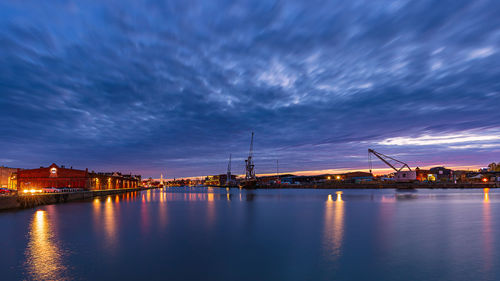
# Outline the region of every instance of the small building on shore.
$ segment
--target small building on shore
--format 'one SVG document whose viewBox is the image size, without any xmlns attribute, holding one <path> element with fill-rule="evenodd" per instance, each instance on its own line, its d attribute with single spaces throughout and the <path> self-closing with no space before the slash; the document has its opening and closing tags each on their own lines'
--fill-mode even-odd
<svg viewBox="0 0 500 281">
<path fill-rule="evenodd" d="M 26 189 L 34 189 L 54 187 L 55 188 L 78 188 L 92 190 L 114 189 L 125 188 L 133 188 L 138 187 L 141 180 L 140 176 L 136 175 L 123 175 L 117 172 L 111 173 L 103 173 L 89 172 L 88 169 L 84 170 L 80 170 L 57 165 L 54 163 L 48 167 L 42 167 L 35 169 L 18 169 L 16 173 L 17 175 L 17 189 L 20 191 Z"/>
<path fill-rule="evenodd" d="M 227 183 L 227 174 L 218 174 L 220 175 L 215 175 L 207 176 L 205 179 L 204 183 L 205 185 L 214 186 L 225 186 Z M 231 175 L 231 181 L 234 182 L 236 181 L 236 175 Z"/>
<path fill-rule="evenodd" d="M 435 175 L 436 179 L 436 181 L 443 182 L 449 182 L 453 181 L 453 171 L 444 167 L 432 167 L 434 168 L 430 168 L 430 172 Z"/>
<path fill-rule="evenodd" d="M 415 170 L 416 172 L 416 180 L 420 181 L 421 182 L 435 182 L 436 180 L 436 175 L 432 172 L 429 170 L 424 169 L 420 169 L 418 166 Z"/>
<path fill-rule="evenodd" d="M 16 179 L 15 175 L 13 178 L 13 175 L 17 172 L 17 168 L 13 168 L 2 166 L 0 166 L 0 188 L 5 188 L 14 189 L 12 188 L 16 186 L 15 177 Z"/>
</svg>

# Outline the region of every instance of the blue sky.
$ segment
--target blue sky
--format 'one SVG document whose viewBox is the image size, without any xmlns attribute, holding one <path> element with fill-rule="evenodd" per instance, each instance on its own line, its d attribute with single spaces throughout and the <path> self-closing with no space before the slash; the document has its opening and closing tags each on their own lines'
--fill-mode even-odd
<svg viewBox="0 0 500 281">
<path fill-rule="evenodd" d="M 255 131 L 256 173 L 274 172 L 277 158 L 283 171 L 342 169 L 367 169 L 367 148 L 393 155 L 413 166 L 445 165 L 452 166 L 481 166 L 500 161 L 500 5 L 497 1 L 358 1 L 31 1 L 5 1 L 0 2 L 0 125 L 1 165 L 28 168 L 55 163 L 94 170 L 132 172 L 155 177 L 166 171 L 168 177 L 198 176 L 225 172 L 229 153 L 233 154 L 233 171 L 243 173 L 243 158 L 248 152 L 251 131 Z"/>
</svg>

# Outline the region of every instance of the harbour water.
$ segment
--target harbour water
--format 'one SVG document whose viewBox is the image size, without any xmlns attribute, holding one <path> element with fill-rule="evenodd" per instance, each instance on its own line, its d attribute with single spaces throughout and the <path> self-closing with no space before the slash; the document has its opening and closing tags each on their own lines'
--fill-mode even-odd
<svg viewBox="0 0 500 281">
<path fill-rule="evenodd" d="M 0 212 L 0 258 L 1 280 L 290 280 L 495 280 L 500 274 L 500 192 L 494 189 L 454 190 L 419 190 L 415 192 L 398 192 L 394 190 L 306 190 L 296 189 L 268 190 L 251 190 L 173 187 L 104 197 L 90 201 L 42 206 L 32 209 Z"/>
</svg>

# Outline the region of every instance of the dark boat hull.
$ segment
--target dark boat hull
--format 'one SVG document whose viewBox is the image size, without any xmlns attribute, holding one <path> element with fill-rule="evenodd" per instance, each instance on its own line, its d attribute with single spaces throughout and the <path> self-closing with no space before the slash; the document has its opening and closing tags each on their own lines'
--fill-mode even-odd
<svg viewBox="0 0 500 281">
<path fill-rule="evenodd" d="M 246 189 L 256 189 L 257 187 L 257 181 L 255 180 L 251 181 L 245 181 L 241 182 L 240 187 Z"/>
</svg>

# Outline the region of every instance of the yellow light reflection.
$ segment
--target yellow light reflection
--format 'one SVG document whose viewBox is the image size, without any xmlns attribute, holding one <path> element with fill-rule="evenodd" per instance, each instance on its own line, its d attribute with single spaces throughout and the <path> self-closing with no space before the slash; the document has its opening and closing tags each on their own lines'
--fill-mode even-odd
<svg viewBox="0 0 500 281">
<path fill-rule="evenodd" d="M 341 198 L 342 194 L 342 191 L 337 191 L 337 193 L 336 191 L 337 197 L 336 201 L 342 201 L 342 196 Z"/>
<path fill-rule="evenodd" d="M 215 208 L 214 193 L 209 193 L 207 195 L 206 193 L 207 207 L 207 221 L 209 225 L 213 225 L 216 216 L 215 212 Z M 212 187 L 212 192 L 213 192 L 213 188 Z"/>
<path fill-rule="evenodd" d="M 31 230 L 29 234 L 29 240 L 26 253 L 28 269 L 29 272 L 35 280 L 57 280 L 64 279 L 63 275 L 66 269 L 62 262 L 62 251 L 58 246 L 45 211 L 38 210 L 34 216 L 31 225 Z"/>
<path fill-rule="evenodd" d="M 116 238 L 117 240 L 116 231 L 116 224 L 117 224 L 114 206 L 113 207 L 113 202 L 111 196 L 109 196 L 104 204 L 103 220 L 105 233 L 105 238 L 108 245 L 112 248 L 114 248 L 117 243 Z"/>
<path fill-rule="evenodd" d="M 494 259 L 494 239 L 492 227 L 492 218 L 489 199 L 489 188 L 483 188 L 484 195 L 483 206 L 483 245 L 484 267 L 486 271 L 490 271 L 493 269 Z"/>
<path fill-rule="evenodd" d="M 336 259 L 340 256 L 343 239 L 344 231 L 344 202 L 341 197 L 342 193 L 341 191 L 337 191 L 337 200 L 333 202 L 331 194 L 328 197 L 328 199 L 325 204 L 325 212 L 324 235 L 323 241 L 324 245 L 324 249 L 326 250 L 326 255 L 331 259 Z"/>
<path fill-rule="evenodd" d="M 167 203 L 165 192 L 161 191 L 160 190 L 159 197 L 159 209 L 158 207 L 159 216 L 158 214 L 160 230 L 161 229 L 165 229 L 165 228 L 167 224 L 167 206 L 166 201 Z"/>
<path fill-rule="evenodd" d="M 141 231 L 143 235 L 145 235 L 149 234 L 150 228 L 150 214 L 151 208 L 146 203 L 144 193 L 142 199 L 142 205 L 141 203 L 140 209 L 141 221 L 140 219 L 141 227 Z"/>
<path fill-rule="evenodd" d="M 101 224 L 101 218 L 102 220 L 101 213 L 101 207 L 100 200 L 99 198 L 95 198 L 93 201 L 92 206 L 93 204 L 93 217 L 94 219 L 93 226 L 95 229 L 96 233 L 100 234 L 101 228 L 99 227 Z"/>
</svg>

